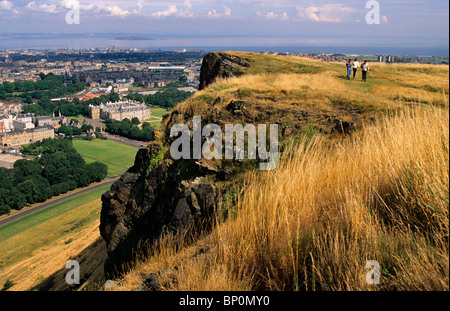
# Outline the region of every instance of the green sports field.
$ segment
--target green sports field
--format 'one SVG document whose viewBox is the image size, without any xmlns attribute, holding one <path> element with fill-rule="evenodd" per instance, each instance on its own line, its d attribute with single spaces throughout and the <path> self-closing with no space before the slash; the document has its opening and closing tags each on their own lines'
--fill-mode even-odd
<svg viewBox="0 0 450 311">
<path fill-rule="evenodd" d="M 110 140 L 96 140 L 90 141 L 78 140 L 74 140 L 73 144 L 76 149 L 83 157 L 87 163 L 98 161 L 108 165 L 108 173 L 107 178 L 114 178 L 119 176 L 126 172 L 129 168 L 133 166 L 136 154 L 138 149 Z"/>
</svg>

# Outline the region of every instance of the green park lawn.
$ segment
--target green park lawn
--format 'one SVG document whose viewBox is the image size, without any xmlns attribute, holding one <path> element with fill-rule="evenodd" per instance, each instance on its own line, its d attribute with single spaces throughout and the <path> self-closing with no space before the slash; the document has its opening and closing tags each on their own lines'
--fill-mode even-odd
<svg viewBox="0 0 450 311">
<path fill-rule="evenodd" d="M 73 144 L 76 149 L 83 157 L 87 164 L 98 161 L 108 165 L 108 173 L 107 178 L 114 178 L 119 176 L 126 172 L 129 168 L 133 166 L 136 154 L 138 149 L 110 140 L 96 140 L 90 141 L 78 140 L 74 140 Z"/>
</svg>

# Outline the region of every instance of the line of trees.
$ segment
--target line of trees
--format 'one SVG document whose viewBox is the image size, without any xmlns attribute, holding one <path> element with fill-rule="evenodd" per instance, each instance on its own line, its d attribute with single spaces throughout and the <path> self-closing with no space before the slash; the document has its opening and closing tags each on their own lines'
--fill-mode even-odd
<svg viewBox="0 0 450 311">
<path fill-rule="evenodd" d="M 152 141 L 154 138 L 154 130 L 149 123 L 145 122 L 142 125 L 142 129 L 137 126 L 141 123 L 137 118 L 133 118 L 133 120 L 125 119 L 122 121 L 120 121 L 109 119 L 105 121 L 106 131 L 112 134 L 121 136 L 140 141 Z"/>
<path fill-rule="evenodd" d="M 13 98 L 22 98 L 25 103 L 32 103 L 33 100 L 39 100 L 47 98 L 52 98 L 64 96 L 76 93 L 86 88 L 86 84 L 76 80 L 72 80 L 71 83 L 64 83 L 64 79 L 51 73 L 46 75 L 42 73 L 40 75 L 40 80 L 35 82 L 31 81 L 27 81 L 5 82 L 0 85 L 0 99 Z"/>
<path fill-rule="evenodd" d="M 175 88 L 168 88 L 161 92 L 157 92 L 156 94 L 152 95 L 143 95 L 131 93 L 127 95 L 127 99 L 143 102 L 150 106 L 156 106 L 165 108 L 169 109 L 174 107 L 178 104 L 185 101 L 191 96 L 192 96 L 192 92 L 179 91 Z"/>
<path fill-rule="evenodd" d="M 35 104 L 30 104 L 23 107 L 23 112 L 28 113 L 34 113 L 37 115 L 51 115 L 53 111 L 60 111 L 62 115 L 69 117 L 81 115 L 87 117 L 89 116 L 89 105 L 100 105 L 101 103 L 114 102 L 119 101 L 120 99 L 119 95 L 115 93 L 113 93 L 106 95 L 102 95 L 101 97 L 92 99 L 84 102 L 76 98 L 71 102 L 64 100 L 54 102 L 47 98 L 41 99 Z"/>
<path fill-rule="evenodd" d="M 81 187 L 87 187 L 92 183 L 101 181 L 107 176 L 108 166 L 98 161 L 93 163 L 87 164 L 82 157 L 73 146 L 71 140 L 67 139 L 46 139 L 44 141 L 32 144 L 22 150 L 23 154 L 33 154 L 39 152 L 41 156 L 32 160 L 18 160 L 12 169 L 0 168 L 0 215 L 9 213 L 12 209 L 19 210 L 28 204 L 32 204 L 42 202 L 52 197 L 75 189 Z"/>
</svg>

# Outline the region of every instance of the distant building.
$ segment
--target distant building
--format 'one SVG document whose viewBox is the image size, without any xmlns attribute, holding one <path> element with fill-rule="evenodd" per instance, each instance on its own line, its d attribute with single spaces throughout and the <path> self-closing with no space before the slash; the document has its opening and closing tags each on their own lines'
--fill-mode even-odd
<svg viewBox="0 0 450 311">
<path fill-rule="evenodd" d="M 151 111 L 149 107 L 144 104 L 132 101 L 125 101 L 127 102 L 122 102 L 102 104 L 99 106 L 89 106 L 90 114 L 90 119 L 104 119 L 102 120 L 111 119 L 121 121 L 126 118 L 130 120 L 137 117 L 141 121 L 146 120 L 151 118 Z"/>
<path fill-rule="evenodd" d="M 21 121 L 16 119 L 17 120 L 13 120 L 13 126 L 15 130 L 20 130 L 31 129 L 35 128 L 35 124 L 32 122 L 25 121 Z"/>
<path fill-rule="evenodd" d="M 20 121 L 27 123 L 32 123 L 33 121 L 34 114 L 29 113 L 27 114 L 20 114 L 15 117 L 15 120 Z"/>
<path fill-rule="evenodd" d="M 54 138 L 54 128 L 51 126 L 45 126 L 43 127 L 38 127 L 31 129 L 20 130 L 16 130 L 5 133 L 0 133 L 0 144 L 7 147 L 14 146 L 26 145 L 32 143 L 40 141 L 47 138 Z"/>
<path fill-rule="evenodd" d="M 0 118 L 0 133 L 1 133 L 12 130 L 13 128 L 13 123 L 14 119 L 12 115 L 1 115 Z"/>
<path fill-rule="evenodd" d="M 394 63 L 396 58 L 394 57 L 396 56 L 390 55 L 387 56 L 383 55 L 379 55 L 378 57 L 377 55 L 378 61 L 378 62 L 393 63 Z"/>
<path fill-rule="evenodd" d="M 390 63 L 394 63 L 395 61 L 395 56 L 390 55 L 388 56 L 387 57 L 386 62 Z"/>
<path fill-rule="evenodd" d="M 52 116 L 48 116 L 38 117 L 34 118 L 34 123 L 36 127 L 41 127 L 46 126 L 48 125 L 56 128 L 62 125 L 66 125 L 68 123 L 68 119 L 59 113 L 59 117 Z"/>
</svg>

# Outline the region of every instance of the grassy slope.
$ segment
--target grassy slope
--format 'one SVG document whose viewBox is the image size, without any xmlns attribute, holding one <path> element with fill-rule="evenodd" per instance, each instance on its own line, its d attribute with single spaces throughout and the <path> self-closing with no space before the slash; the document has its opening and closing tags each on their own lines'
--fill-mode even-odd
<svg viewBox="0 0 450 311">
<path fill-rule="evenodd" d="M 137 149 L 132 147 L 108 140 L 105 141 L 101 140 L 88 141 L 80 140 L 74 140 L 73 142 L 74 146 L 83 157 L 88 164 L 97 161 L 99 161 L 108 165 L 108 178 L 113 178 L 121 175 L 129 168 L 133 165 Z"/>
<path fill-rule="evenodd" d="M 63 269 L 68 260 L 91 245 L 99 236 L 98 230 L 101 206 L 100 196 L 110 187 L 106 186 L 93 192 L 65 202 L 23 218 L 0 228 L 0 286 L 8 280 L 12 280 L 16 285 L 10 290 L 27 290 L 57 271 Z"/>
<path fill-rule="evenodd" d="M 65 263 L 96 241 L 100 236 L 98 230 L 101 206 L 100 197 L 111 186 L 107 186 L 92 192 L 56 205 L 23 218 L 0 228 L 0 287 L 9 279 L 16 284 L 11 290 L 26 290 L 37 284 L 64 267 Z M 100 161 L 108 165 L 108 177 L 113 178 L 121 175 L 133 164 L 137 149 L 116 142 L 99 140 L 89 141 L 74 140 L 74 146 L 88 163 Z"/>
<path fill-rule="evenodd" d="M 194 245 L 181 247 L 173 238 L 164 239 L 152 249 L 150 258 L 139 260 L 134 269 L 123 277 L 119 290 L 133 290 L 142 283 L 141 275 L 169 269 L 159 280 L 167 290 L 374 290 L 449 289 L 448 242 L 448 170 L 449 166 L 448 121 L 449 66 L 371 64 L 368 83 L 345 80 L 345 64 L 329 64 L 305 59 L 231 52 L 249 59 L 252 65 L 242 77 L 218 81 L 175 108 L 184 114 L 208 116 L 212 101 L 218 106 L 241 99 L 273 109 L 280 107 L 293 107 L 315 113 L 318 120 L 323 113 L 349 114 L 354 112 L 363 121 L 354 136 L 332 140 L 319 135 L 286 151 L 278 169 L 270 173 L 250 172 L 244 180 L 245 186 L 238 196 L 237 215 L 225 223 L 219 223 L 215 230 L 201 239 Z M 382 272 L 380 287 L 365 284 L 366 262 L 374 259 L 380 261 Z M 209 250 L 203 257 L 194 254 L 201 248 Z"/>
</svg>

